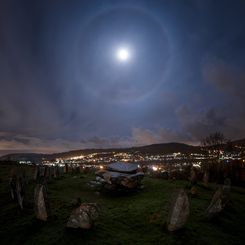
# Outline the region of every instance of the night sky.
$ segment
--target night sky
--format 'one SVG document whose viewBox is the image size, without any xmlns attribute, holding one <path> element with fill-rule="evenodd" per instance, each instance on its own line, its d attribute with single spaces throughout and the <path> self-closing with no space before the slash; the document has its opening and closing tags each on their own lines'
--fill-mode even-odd
<svg viewBox="0 0 245 245">
<path fill-rule="evenodd" d="M 200 139 L 216 131 L 221 131 L 229 139 L 245 138 L 245 1 L 233 0 L 184 0 L 146 1 L 58 0 L 24 1 L 0 0 L 0 153 L 8 150 L 17 151 L 50 152 L 68 151 L 72 149 L 118 147 L 169 142 L 181 142 L 199 145 Z M 128 60 L 120 60 L 116 54 L 121 47 L 127 50 L 129 56 Z"/>
</svg>

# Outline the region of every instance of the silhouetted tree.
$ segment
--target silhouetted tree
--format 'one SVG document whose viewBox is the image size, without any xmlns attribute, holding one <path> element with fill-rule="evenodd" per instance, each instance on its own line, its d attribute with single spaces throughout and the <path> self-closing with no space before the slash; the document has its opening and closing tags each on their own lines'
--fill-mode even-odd
<svg viewBox="0 0 245 245">
<path fill-rule="evenodd" d="M 227 141 L 223 134 L 220 132 L 216 132 L 212 134 L 211 134 L 205 138 L 203 140 L 202 138 L 201 144 L 205 149 L 210 151 L 214 154 L 216 154 L 216 155 L 219 160 L 220 150 L 224 148 L 224 143 L 225 145 Z"/>
<path fill-rule="evenodd" d="M 219 161 L 220 155 L 220 151 L 225 149 L 224 148 L 226 143 L 226 140 L 223 134 L 219 132 L 214 132 L 216 133 L 211 134 L 205 138 L 201 141 L 201 144 L 206 152 L 207 152 L 207 156 L 209 159 L 208 164 L 203 165 L 203 169 L 204 171 L 208 171 L 213 182 L 214 181 L 218 182 L 222 182 L 223 176 L 223 164 Z"/>
<path fill-rule="evenodd" d="M 201 142 L 204 147 L 208 147 L 212 149 L 220 149 L 221 146 L 226 143 L 226 140 L 224 136 L 221 132 L 216 132 L 212 134 L 211 134 L 205 138 L 201 140 L 203 141 Z"/>
</svg>

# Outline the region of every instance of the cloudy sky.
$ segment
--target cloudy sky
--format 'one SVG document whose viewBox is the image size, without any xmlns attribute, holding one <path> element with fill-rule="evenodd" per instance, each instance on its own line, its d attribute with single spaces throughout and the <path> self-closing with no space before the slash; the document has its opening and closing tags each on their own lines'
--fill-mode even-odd
<svg viewBox="0 0 245 245">
<path fill-rule="evenodd" d="M 116 1 L 90 0 L 86 1 L 76 0 L 35 0 L 0 0 L 0 153 L 8 150 L 15 151 L 54 152 L 95 147 L 119 147 L 166 142 L 180 142 L 199 144 L 201 138 L 216 131 L 221 131 L 229 139 L 245 138 L 245 14 L 245 1 L 233 0 L 196 0 Z M 118 51 L 123 48 L 128 52 L 128 59 L 123 60 L 118 57 Z"/>
</svg>

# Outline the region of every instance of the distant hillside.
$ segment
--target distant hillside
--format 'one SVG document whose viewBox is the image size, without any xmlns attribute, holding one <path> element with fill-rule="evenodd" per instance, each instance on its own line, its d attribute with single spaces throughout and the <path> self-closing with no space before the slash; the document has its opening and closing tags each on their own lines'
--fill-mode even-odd
<svg viewBox="0 0 245 245">
<path fill-rule="evenodd" d="M 14 161 L 25 160 L 29 160 L 35 162 L 40 162 L 44 158 L 49 160 L 57 158 L 68 158 L 84 154 L 84 155 L 92 153 L 113 152 L 139 152 L 143 154 L 167 154 L 176 152 L 187 153 L 197 153 L 201 152 L 201 148 L 198 146 L 194 146 L 181 143 L 164 143 L 160 144 L 155 144 L 144 146 L 128 148 L 121 148 L 99 149 L 91 149 L 77 150 L 52 154 L 46 154 L 24 153 L 20 153 L 10 154 L 0 157 L 0 160 L 10 160 Z M 231 143 L 242 146 L 245 146 L 245 139 L 240 139 L 242 140 L 237 140 Z"/>
<path fill-rule="evenodd" d="M 241 140 L 236 140 L 232 142 L 234 145 L 243 146 L 245 146 L 245 139 L 239 139 Z"/>
<path fill-rule="evenodd" d="M 181 143 L 164 143 L 160 144 L 155 144 L 144 146 L 128 148 L 119 148 L 99 149 L 92 149 L 78 150 L 60 153 L 48 155 L 49 160 L 51 158 L 58 158 L 62 157 L 64 158 L 71 157 L 79 155 L 84 154 L 107 152 L 139 152 L 143 154 L 164 154 L 176 152 L 186 153 L 195 152 L 200 152 L 200 147 L 193 146 Z"/>
<path fill-rule="evenodd" d="M 179 143 L 164 143 L 162 144 L 156 144 L 138 147 L 127 148 L 95 149 L 91 149 L 77 150 L 66 152 L 51 154 L 46 154 L 24 153 L 20 153 L 10 154 L 0 157 L 0 160 L 10 160 L 14 161 L 25 160 L 29 160 L 35 162 L 39 162 L 44 158 L 51 160 L 51 159 L 60 158 L 67 158 L 72 157 L 83 154 L 97 153 L 106 152 L 139 152 L 143 154 L 164 154 L 176 152 L 186 153 L 195 152 L 200 152 L 200 147 L 197 147 L 185 144 Z"/>
<path fill-rule="evenodd" d="M 34 162 L 37 163 L 41 162 L 43 157 L 49 156 L 46 154 L 29 153 L 15 153 L 13 154 L 8 154 L 1 157 L 0 158 L 1 161 L 21 161 L 21 160 Z"/>
<path fill-rule="evenodd" d="M 155 144 L 139 147 L 130 148 L 133 149 L 131 150 L 138 151 L 143 153 L 156 154 L 166 154 L 175 152 L 188 153 L 193 153 L 200 152 L 200 147 L 196 146 L 189 145 L 181 143 L 164 143 L 160 144 Z"/>
</svg>

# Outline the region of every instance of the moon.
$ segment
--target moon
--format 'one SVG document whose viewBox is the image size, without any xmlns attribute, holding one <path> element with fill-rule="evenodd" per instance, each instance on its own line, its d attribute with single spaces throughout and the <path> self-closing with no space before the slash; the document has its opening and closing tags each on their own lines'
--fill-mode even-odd
<svg viewBox="0 0 245 245">
<path fill-rule="evenodd" d="M 121 62 L 127 62 L 130 58 L 131 54 L 130 56 L 130 51 L 126 48 L 122 47 L 118 49 L 116 53 L 116 58 Z"/>
</svg>

